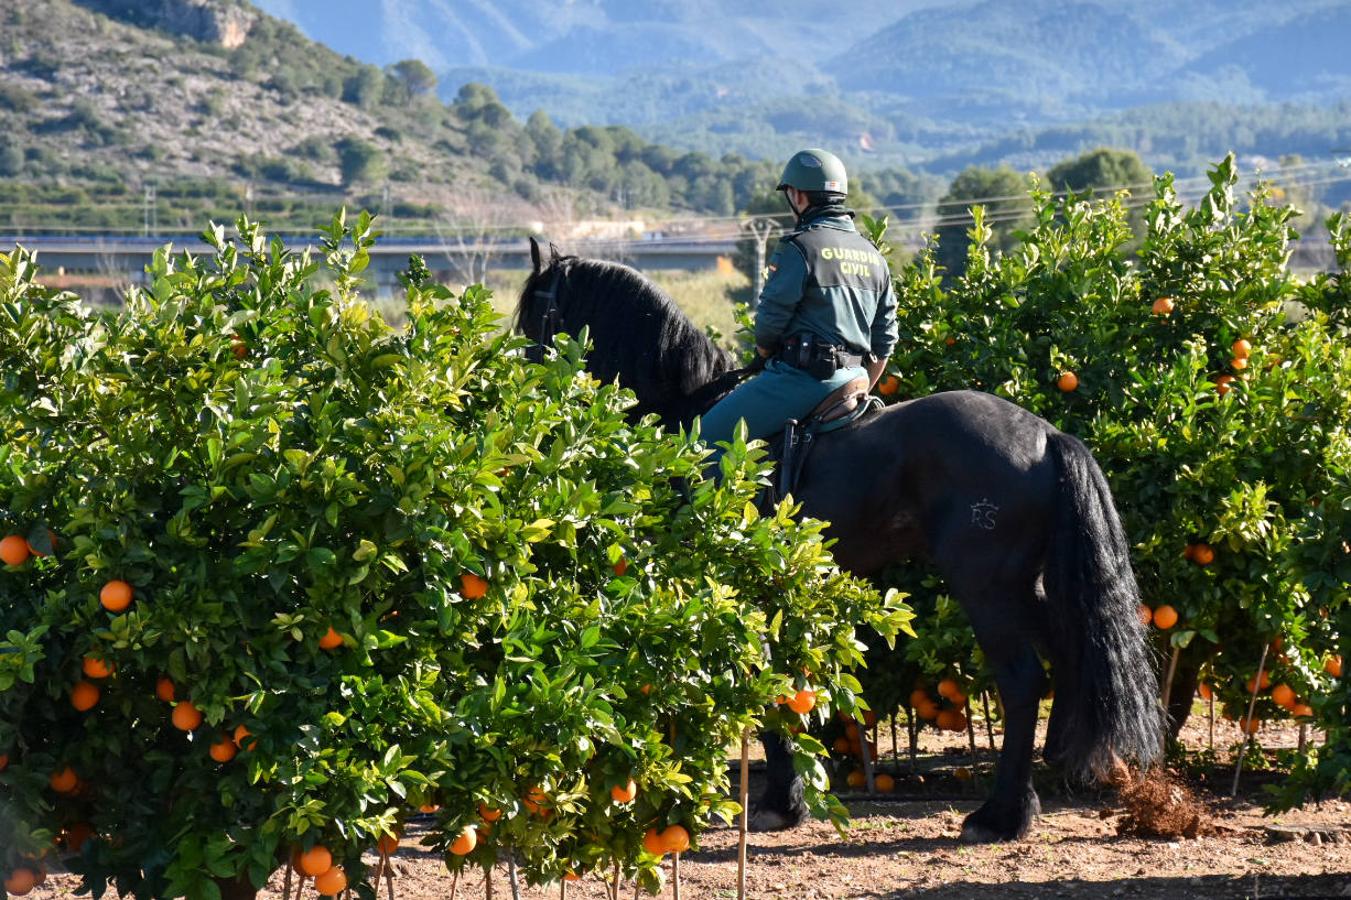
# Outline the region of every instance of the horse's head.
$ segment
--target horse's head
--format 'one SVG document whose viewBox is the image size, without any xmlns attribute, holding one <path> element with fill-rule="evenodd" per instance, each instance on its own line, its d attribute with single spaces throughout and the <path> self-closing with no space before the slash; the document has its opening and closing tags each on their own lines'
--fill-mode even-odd
<svg viewBox="0 0 1351 900">
<path fill-rule="evenodd" d="M 532 270 L 523 287 L 516 309 L 514 328 L 533 342 L 526 357 L 535 362 L 542 361 L 544 350 L 560 332 L 569 331 L 566 315 L 566 289 L 565 280 L 569 265 L 575 258 L 561 255 L 557 247 L 550 242 L 547 262 L 537 240 L 531 236 L 530 241 Z"/>
</svg>

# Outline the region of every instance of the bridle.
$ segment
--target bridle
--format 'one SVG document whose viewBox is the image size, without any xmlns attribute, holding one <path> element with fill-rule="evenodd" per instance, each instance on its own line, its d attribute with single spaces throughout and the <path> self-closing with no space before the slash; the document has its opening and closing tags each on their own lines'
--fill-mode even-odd
<svg viewBox="0 0 1351 900">
<path fill-rule="evenodd" d="M 541 315 L 539 333 L 534 343 L 528 348 L 526 356 L 532 362 L 542 362 L 545 348 L 551 344 L 561 328 L 562 318 L 558 303 L 558 296 L 564 272 L 564 265 L 558 262 L 553 268 L 553 272 L 549 287 L 545 289 L 534 289 L 532 296 L 545 301 L 545 308 Z"/>
</svg>

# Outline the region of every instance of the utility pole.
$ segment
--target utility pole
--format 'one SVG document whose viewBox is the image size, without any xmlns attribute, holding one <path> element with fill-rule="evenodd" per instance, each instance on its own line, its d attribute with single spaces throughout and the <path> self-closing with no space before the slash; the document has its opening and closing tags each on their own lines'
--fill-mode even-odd
<svg viewBox="0 0 1351 900">
<path fill-rule="evenodd" d="M 750 305 L 753 311 L 758 305 L 758 301 L 764 285 L 765 275 L 767 246 L 769 237 L 779 229 L 773 218 L 763 217 L 752 217 L 742 222 L 742 227 L 751 234 L 752 238 L 755 242 L 756 259 L 753 282 L 753 291 Z"/>
</svg>

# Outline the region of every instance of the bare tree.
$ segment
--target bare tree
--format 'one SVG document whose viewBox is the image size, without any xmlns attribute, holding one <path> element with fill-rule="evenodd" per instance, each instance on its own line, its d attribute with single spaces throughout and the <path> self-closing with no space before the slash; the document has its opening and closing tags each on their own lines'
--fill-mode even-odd
<svg viewBox="0 0 1351 900">
<path fill-rule="evenodd" d="M 444 255 L 452 270 L 464 284 L 484 283 L 494 259 L 500 251 L 505 228 L 513 224 L 514 217 L 498 196 L 483 188 L 474 186 L 458 190 L 455 195 L 454 206 L 435 219 L 433 223 Z"/>
</svg>

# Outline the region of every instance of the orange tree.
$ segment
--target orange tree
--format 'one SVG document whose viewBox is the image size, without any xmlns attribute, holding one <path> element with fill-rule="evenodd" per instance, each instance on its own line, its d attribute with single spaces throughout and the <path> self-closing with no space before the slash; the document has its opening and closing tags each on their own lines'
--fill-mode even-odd
<svg viewBox="0 0 1351 900">
<path fill-rule="evenodd" d="M 6 540 L 0 598 L 0 870 L 21 885 L 55 852 L 95 891 L 198 897 L 249 895 L 292 853 L 325 894 L 351 883 L 370 895 L 359 856 L 420 808 L 437 815 L 429 842 L 456 868 L 514 854 L 534 881 L 617 865 L 655 887 L 661 850 L 697 837 L 712 813 L 728 817 L 725 748 L 748 727 L 789 728 L 853 703 L 859 684 L 841 670 L 860 658 L 855 621 L 894 635 L 908 617 L 904 606 L 833 569 L 816 523 L 794 520 L 786 507 L 761 516 L 750 502 L 765 474 L 756 453 L 739 444 L 726 456 L 724 483 L 703 481 L 699 446 L 627 420 L 628 396 L 584 374 L 582 346 L 568 342 L 540 366 L 523 360 L 521 339 L 502 333 L 482 288 L 453 296 L 410 262 L 406 326 L 391 330 L 356 293 L 374 235 L 366 216 L 336 219 L 317 254 L 291 252 L 244 221 L 235 240 L 211 228 L 209 258 L 156 254 L 148 285 L 116 312 L 94 313 L 72 296 L 39 288 L 28 253 L 0 255 L 0 530 Z M 825 794 L 819 743 L 803 738 L 798 756 L 817 812 L 840 817 L 843 808 Z M 805 716 L 773 704 L 788 695 Z"/>
<path fill-rule="evenodd" d="M 965 272 L 946 285 L 931 248 L 897 273 L 902 338 L 889 367 L 899 381 L 898 400 L 946 389 L 976 388 L 1007 397 L 1087 441 L 1107 473 L 1127 529 L 1144 598 L 1150 607 L 1171 606 L 1179 618 L 1160 638 L 1161 650 L 1185 649 L 1192 667 L 1204 666 L 1229 711 L 1238 712 L 1265 646 L 1282 639 L 1270 654 L 1272 686 L 1287 684 L 1284 708 L 1265 690 L 1258 716 L 1317 715 L 1326 728 L 1340 721 L 1328 671 L 1348 594 L 1345 496 L 1351 392 L 1344 275 L 1302 283 L 1288 271 L 1291 208 L 1272 204 L 1262 187 L 1245 199 L 1236 195 L 1237 172 L 1230 157 L 1211 171 L 1212 188 L 1194 208 L 1183 207 L 1168 176 L 1158 178 L 1139 254 L 1124 249 L 1132 237 L 1123 198 L 1058 200 L 1034 190 L 1035 220 L 1007 253 L 992 253 L 989 228 L 977 209 Z M 915 574 L 905 575 L 923 624 L 934 592 L 921 592 Z M 966 665 L 970 652 L 957 640 L 952 665 Z M 1346 263 L 1343 221 L 1331 223 Z M 884 241 L 884 225 L 874 226 L 873 237 Z"/>
</svg>

